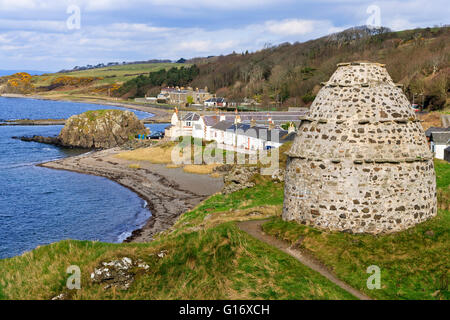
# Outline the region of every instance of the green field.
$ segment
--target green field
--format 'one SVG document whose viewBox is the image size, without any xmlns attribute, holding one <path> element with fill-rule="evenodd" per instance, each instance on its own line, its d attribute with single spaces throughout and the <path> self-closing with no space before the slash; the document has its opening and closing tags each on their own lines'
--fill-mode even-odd
<svg viewBox="0 0 450 320">
<path fill-rule="evenodd" d="M 150 63 L 148 64 L 133 64 L 113 66 L 101 68 L 86 70 L 62 73 L 45 74 L 40 76 L 34 76 L 32 81 L 35 86 L 46 86 L 50 84 L 52 80 L 60 76 L 83 77 L 102 77 L 103 80 L 96 81 L 96 84 L 106 84 L 121 83 L 134 78 L 141 74 L 146 74 L 164 69 L 168 69 L 173 67 L 190 66 L 186 64 L 166 63 Z"/>
</svg>

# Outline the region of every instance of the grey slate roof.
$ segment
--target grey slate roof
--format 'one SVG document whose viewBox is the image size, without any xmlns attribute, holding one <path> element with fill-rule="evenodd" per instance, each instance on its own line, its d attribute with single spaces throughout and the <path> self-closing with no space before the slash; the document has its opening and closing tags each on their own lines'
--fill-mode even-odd
<svg viewBox="0 0 450 320">
<path fill-rule="evenodd" d="M 225 99 L 221 97 L 216 97 L 218 98 L 211 98 L 205 101 L 206 102 L 214 102 L 221 103 L 225 102 Z"/>
<path fill-rule="evenodd" d="M 445 128 L 441 127 L 431 127 L 425 131 L 425 135 L 429 138 L 430 138 L 432 133 L 435 132 L 450 132 L 450 127 Z"/>
<path fill-rule="evenodd" d="M 216 115 L 210 116 L 212 115 L 206 115 L 208 116 L 203 116 L 204 121 L 206 126 L 213 126 L 219 122 L 220 118 L 220 117 Z"/>
<path fill-rule="evenodd" d="M 234 123 L 230 121 L 220 121 L 211 128 L 215 129 L 225 131 L 229 128 L 234 125 Z"/>
<path fill-rule="evenodd" d="M 270 130 L 267 126 L 252 126 L 248 123 L 241 123 L 237 124 L 233 124 L 223 131 L 237 132 L 245 136 L 259 139 L 263 140 L 283 143 L 291 140 L 295 135 L 288 134 L 288 131 L 285 130 L 275 129 Z"/>
<path fill-rule="evenodd" d="M 450 131 L 445 131 L 447 132 L 432 132 L 431 135 L 430 139 L 436 144 L 444 145 L 448 144 L 448 143 L 450 139 Z"/>
<path fill-rule="evenodd" d="M 200 117 L 197 113 L 190 112 L 186 114 L 182 119 L 182 121 L 197 121 L 201 118 Z"/>
</svg>

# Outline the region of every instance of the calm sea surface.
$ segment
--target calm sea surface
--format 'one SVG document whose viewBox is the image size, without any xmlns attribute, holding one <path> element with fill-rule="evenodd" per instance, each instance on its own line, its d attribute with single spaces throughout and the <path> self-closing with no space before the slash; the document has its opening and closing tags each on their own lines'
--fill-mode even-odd
<svg viewBox="0 0 450 320">
<path fill-rule="evenodd" d="M 134 230 L 142 226 L 151 214 L 145 207 L 145 202 L 134 193 L 116 183 L 104 178 L 63 171 L 37 167 L 36 164 L 77 154 L 81 152 L 48 145 L 11 139 L 12 136 L 40 135 L 45 136 L 56 136 L 63 126 L 0 126 L 0 258 L 12 257 L 41 245 L 65 239 L 94 240 L 110 242 L 121 242 Z M 88 110 L 101 109 L 110 109 L 115 107 L 78 103 L 49 101 L 0 97 L 0 120 L 23 119 L 65 118 Z M 152 131 L 164 130 L 165 124 L 149 125 Z M 139 118 L 150 117 L 149 113 L 134 111 Z"/>
</svg>

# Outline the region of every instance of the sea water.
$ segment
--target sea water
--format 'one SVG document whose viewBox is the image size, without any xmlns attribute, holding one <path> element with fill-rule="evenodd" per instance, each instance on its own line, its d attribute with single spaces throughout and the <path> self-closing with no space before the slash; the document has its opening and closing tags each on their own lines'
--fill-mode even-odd
<svg viewBox="0 0 450 320">
<path fill-rule="evenodd" d="M 105 178 L 39 167 L 35 164 L 80 154 L 81 151 L 32 142 L 24 142 L 10 137 L 39 135 L 44 136 L 56 136 L 63 126 L 0 126 L 0 258 L 13 257 L 38 246 L 65 239 L 94 240 L 109 242 L 121 242 L 134 230 L 141 227 L 150 216 L 149 210 L 145 208 L 146 203 L 133 192 Z M 52 119 L 65 118 L 88 110 L 103 109 L 111 109 L 115 107 L 90 104 L 0 97 L 0 120 L 24 119 Z M 165 125 L 149 125 L 152 131 L 164 130 Z M 150 117 L 149 113 L 134 111 L 140 119 Z"/>
</svg>

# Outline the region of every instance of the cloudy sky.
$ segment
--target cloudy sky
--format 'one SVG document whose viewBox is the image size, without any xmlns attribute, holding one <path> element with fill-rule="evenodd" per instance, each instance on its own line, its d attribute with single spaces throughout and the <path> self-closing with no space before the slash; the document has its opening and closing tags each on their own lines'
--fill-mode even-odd
<svg viewBox="0 0 450 320">
<path fill-rule="evenodd" d="M 450 23 L 450 7 L 447 0 L 345 1 L 321 0 L 187 0 L 183 1 L 169 0 L 0 0 L 0 68 L 9 70 L 24 69 L 55 71 L 77 65 L 96 64 L 101 62 L 146 60 L 155 58 L 162 59 L 173 59 L 225 54 L 233 52 L 254 51 L 262 48 L 267 43 L 275 44 L 309 40 L 353 26 L 368 24 L 379 24 L 397 30 L 446 24 Z"/>
</svg>

